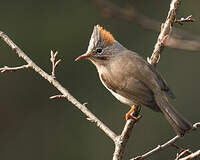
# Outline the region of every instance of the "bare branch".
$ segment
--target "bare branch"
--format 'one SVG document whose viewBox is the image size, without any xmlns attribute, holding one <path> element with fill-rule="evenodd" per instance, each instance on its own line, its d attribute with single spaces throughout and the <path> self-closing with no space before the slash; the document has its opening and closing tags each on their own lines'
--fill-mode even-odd
<svg viewBox="0 0 200 160">
<path fill-rule="evenodd" d="M 185 18 L 177 19 L 176 18 L 175 23 L 182 25 L 185 23 L 191 22 L 195 22 L 196 21 L 192 16 L 192 15 L 189 16 Z"/>
<path fill-rule="evenodd" d="M 195 159 L 200 157 L 200 150 L 197 151 L 183 158 L 179 159 L 180 160 L 188 160 Z"/>
<path fill-rule="evenodd" d="M 132 132 L 132 130 L 134 126 L 138 121 L 139 119 L 140 121 L 141 116 L 139 115 L 141 108 L 139 105 L 135 111 L 134 116 L 137 117 L 137 120 L 133 119 L 129 119 L 126 123 L 122 132 L 120 136 L 117 137 L 115 143 L 115 150 L 113 154 L 113 160 L 121 160 L 123 156 L 125 149 L 126 146 L 128 142 L 128 140 Z"/>
<path fill-rule="evenodd" d="M 2 73 L 9 72 L 14 72 L 22 69 L 26 69 L 29 68 L 29 65 L 21 65 L 23 66 L 15 67 L 11 67 L 5 66 L 2 68 L 0 68 L 0 72 Z"/>
<path fill-rule="evenodd" d="M 102 122 L 91 112 L 88 109 L 85 105 L 83 105 L 75 98 L 57 81 L 50 75 L 45 72 L 30 59 L 15 43 L 4 33 L 0 31 L 0 37 L 15 51 L 18 55 L 20 57 L 26 61 L 30 69 L 31 68 L 34 70 L 44 78 L 62 93 L 63 96 L 75 106 L 80 110 L 88 117 L 93 120 L 93 121 L 101 130 L 105 132 L 105 134 L 109 137 L 110 137 L 114 142 L 117 136 L 117 135 Z"/>
<path fill-rule="evenodd" d="M 160 31 L 161 22 L 151 19 L 142 14 L 133 6 L 128 5 L 128 6 L 123 8 L 118 6 L 111 2 L 106 0 L 85 0 L 93 3 L 102 10 L 104 15 L 108 18 L 120 18 L 125 20 L 136 24 L 139 25 L 145 29 L 146 29 L 158 32 Z M 174 27 L 171 35 L 166 42 L 165 46 L 173 48 L 183 49 L 186 50 L 199 51 L 200 49 L 200 36 L 187 32 L 181 29 L 175 28 Z"/>
<path fill-rule="evenodd" d="M 161 53 L 163 49 L 166 42 L 166 41 L 170 35 L 172 28 L 173 25 L 176 17 L 175 18 L 177 10 L 179 5 L 181 1 L 182 0 L 172 0 L 170 5 L 170 9 L 168 13 L 168 15 L 164 24 L 161 25 L 161 31 L 158 37 L 157 42 L 154 47 L 154 50 L 150 59 L 148 59 L 148 62 L 151 64 L 155 65 L 159 62 L 160 56 Z"/>
</svg>

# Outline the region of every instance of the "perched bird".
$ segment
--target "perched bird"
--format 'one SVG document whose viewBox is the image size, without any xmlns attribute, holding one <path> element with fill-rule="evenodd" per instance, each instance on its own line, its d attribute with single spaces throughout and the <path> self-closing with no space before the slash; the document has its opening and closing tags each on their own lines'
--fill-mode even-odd
<svg viewBox="0 0 200 160">
<path fill-rule="evenodd" d="M 94 28 L 89 44 L 87 52 L 74 60 L 76 61 L 85 58 L 90 60 L 96 67 L 100 77 L 101 81 L 106 88 L 121 102 L 130 106 L 131 110 L 125 115 L 127 120 L 130 118 L 137 119 L 137 117 L 133 117 L 131 114 L 135 109 L 139 105 L 143 105 L 148 107 L 154 111 L 162 113 L 169 122 L 175 131 L 178 135 L 182 136 L 188 131 L 192 129 L 192 124 L 181 116 L 169 103 L 166 96 L 167 95 L 172 98 L 175 98 L 173 94 L 160 74 L 156 71 L 155 67 L 150 64 L 143 58 L 136 53 L 127 49 L 114 39 L 110 32 L 107 31 L 98 25 L 97 24 Z"/>
</svg>

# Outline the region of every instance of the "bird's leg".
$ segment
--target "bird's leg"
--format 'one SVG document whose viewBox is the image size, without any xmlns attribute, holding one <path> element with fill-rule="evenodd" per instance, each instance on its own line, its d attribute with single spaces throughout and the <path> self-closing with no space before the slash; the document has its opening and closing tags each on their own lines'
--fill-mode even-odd
<svg viewBox="0 0 200 160">
<path fill-rule="evenodd" d="M 129 111 L 129 112 L 126 113 L 126 120 L 131 119 L 138 121 L 137 120 L 139 119 L 131 114 L 137 109 L 137 105 L 133 105 Z"/>
</svg>

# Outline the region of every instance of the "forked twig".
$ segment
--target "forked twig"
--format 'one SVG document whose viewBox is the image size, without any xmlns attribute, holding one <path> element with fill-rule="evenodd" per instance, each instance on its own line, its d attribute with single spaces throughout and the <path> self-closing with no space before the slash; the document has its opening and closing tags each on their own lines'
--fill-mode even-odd
<svg viewBox="0 0 200 160">
<path fill-rule="evenodd" d="M 57 60 L 58 53 L 56 50 L 55 54 L 51 49 L 51 56 L 50 60 L 52 63 L 52 76 L 55 80 L 56 76 L 55 78 L 55 73 L 56 67 L 60 64 L 61 60 L 62 59 Z"/>
</svg>

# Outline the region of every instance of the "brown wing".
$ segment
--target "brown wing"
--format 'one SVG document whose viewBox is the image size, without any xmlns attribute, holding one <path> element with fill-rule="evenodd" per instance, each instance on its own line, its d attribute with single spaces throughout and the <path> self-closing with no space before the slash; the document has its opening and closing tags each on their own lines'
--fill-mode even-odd
<svg viewBox="0 0 200 160">
<path fill-rule="evenodd" d="M 142 66 L 143 72 L 141 73 L 144 78 L 143 78 L 145 82 L 147 80 L 148 82 L 153 81 L 157 83 L 162 91 L 165 91 L 166 94 L 173 99 L 175 99 L 175 96 L 168 86 L 168 85 L 161 75 L 156 71 L 155 67 L 149 64 L 148 62 L 138 55 L 133 52 L 133 54 L 135 54 L 134 59 L 137 59 L 137 66 L 138 70 L 142 70 L 140 69 Z M 150 74 L 152 75 L 149 75 Z M 149 76 L 146 76 L 147 75 Z"/>
<path fill-rule="evenodd" d="M 151 108 L 152 110 L 156 111 L 160 111 L 154 99 L 154 95 L 152 91 L 141 81 L 134 78 L 130 78 L 127 82 L 124 88 L 120 90 L 116 90 L 117 93 L 127 98 L 129 98 L 138 103 L 139 104 L 141 104 Z"/>
<path fill-rule="evenodd" d="M 129 66 L 131 66 L 126 68 L 130 70 L 129 72 L 132 72 L 132 74 L 135 74 L 136 78 L 142 80 L 144 84 L 146 84 L 150 89 L 155 91 L 155 90 L 159 88 L 163 91 L 169 96 L 174 99 L 175 97 L 174 95 L 168 86 L 166 82 L 162 77 L 156 70 L 154 66 L 150 65 L 147 61 L 136 53 L 131 51 L 126 51 L 124 52 L 128 52 L 129 56 L 127 56 L 123 58 L 127 60 L 125 61 L 130 61 Z M 134 68 L 133 67 L 135 68 L 131 70 L 130 68 Z M 125 53 L 124 55 L 126 55 Z"/>
<path fill-rule="evenodd" d="M 114 92 L 119 94 L 124 97 L 131 100 L 133 103 L 134 104 L 138 104 L 147 106 L 156 111 L 160 111 L 159 110 L 154 100 L 154 96 L 152 91 L 141 81 L 135 78 L 133 74 L 131 77 L 127 78 L 126 74 L 127 74 L 125 67 L 122 73 L 121 70 L 115 71 L 115 73 L 118 72 L 118 74 L 112 74 L 112 71 L 106 72 L 105 73 L 100 75 L 102 79 L 106 86 Z"/>
</svg>

